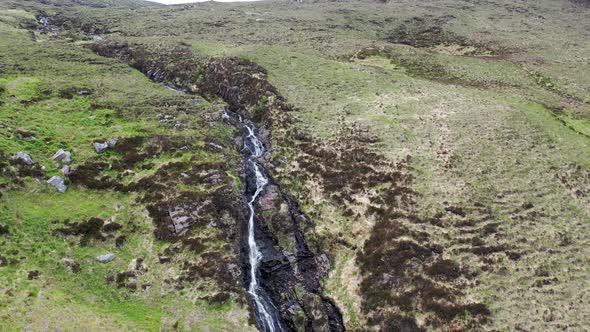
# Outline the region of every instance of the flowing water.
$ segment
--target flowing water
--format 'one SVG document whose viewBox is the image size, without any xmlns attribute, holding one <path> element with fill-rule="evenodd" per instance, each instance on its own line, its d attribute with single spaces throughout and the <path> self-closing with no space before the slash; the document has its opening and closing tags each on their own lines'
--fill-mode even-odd
<svg viewBox="0 0 590 332">
<path fill-rule="evenodd" d="M 264 146 L 259 139 L 253 126 L 246 124 L 240 116 L 240 121 L 246 132 L 243 150 L 247 153 L 248 159 L 247 161 L 252 168 L 256 189 L 248 203 L 250 213 L 248 223 L 248 238 L 249 262 L 250 266 L 249 275 L 250 279 L 248 291 L 252 298 L 255 305 L 256 318 L 261 329 L 266 332 L 283 331 L 278 318 L 277 310 L 263 290 L 260 285 L 259 278 L 259 268 L 262 256 L 258 243 L 256 242 L 255 211 L 254 205 L 258 197 L 269 181 L 265 174 L 263 173 L 262 168 L 258 163 L 257 158 L 261 157 L 265 152 Z"/>
</svg>

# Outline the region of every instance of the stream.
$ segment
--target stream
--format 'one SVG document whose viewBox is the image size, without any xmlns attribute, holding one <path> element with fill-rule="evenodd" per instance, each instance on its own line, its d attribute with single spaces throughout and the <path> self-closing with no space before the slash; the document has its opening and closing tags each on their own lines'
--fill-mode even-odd
<svg viewBox="0 0 590 332">
<path fill-rule="evenodd" d="M 244 129 L 244 136 L 243 145 L 241 152 L 246 160 L 246 164 L 247 170 L 246 175 L 247 193 L 252 193 L 247 203 L 249 210 L 247 241 L 248 247 L 249 279 L 248 292 L 252 298 L 254 304 L 255 318 L 260 329 L 265 332 L 274 332 L 287 331 L 280 322 L 279 314 L 278 310 L 270 298 L 261 287 L 260 278 L 260 263 L 263 257 L 262 253 L 256 240 L 256 213 L 254 205 L 267 184 L 269 183 L 269 178 L 265 175 L 263 166 L 258 162 L 258 158 L 262 157 L 266 152 L 264 145 L 257 135 L 257 128 L 248 120 L 244 119 L 241 115 L 231 112 L 231 116 L 226 110 L 223 115 L 223 119 L 237 118 L 240 126 Z M 180 94 L 186 94 L 187 92 L 168 84 L 163 84 L 165 87 Z M 256 188 L 248 188 L 250 183 L 254 183 Z M 255 181 L 248 181 L 248 178 L 253 176 Z"/>
<path fill-rule="evenodd" d="M 254 204 L 262 191 L 269 181 L 257 159 L 265 154 L 265 149 L 257 135 L 255 126 L 248 123 L 239 116 L 241 126 L 245 129 L 245 134 L 242 152 L 247 158 L 248 167 L 251 171 L 247 173 L 246 177 L 254 176 L 256 181 L 246 181 L 246 183 L 255 183 L 255 189 L 248 203 L 249 210 L 248 231 L 248 240 L 249 278 L 248 293 L 250 294 L 255 305 L 255 314 L 257 322 L 261 330 L 267 332 L 283 331 L 284 330 L 280 323 L 278 311 L 268 296 L 260 286 L 259 280 L 260 276 L 259 266 L 262 258 L 262 254 L 256 241 L 256 215 Z M 248 191 L 251 192 L 250 187 Z"/>
<path fill-rule="evenodd" d="M 249 98 L 258 100 L 269 94 L 277 96 L 273 87 L 264 79 L 265 73 L 260 67 L 247 61 L 233 58 L 211 59 L 205 66 L 205 75 L 199 82 L 190 82 L 180 77 L 169 77 L 164 63 L 147 62 L 138 67 L 146 76 L 178 94 L 197 94 L 206 100 L 206 96 L 215 96 L 223 99 L 230 106 L 221 115 L 221 119 L 242 130 L 241 159 L 245 187 L 244 200 L 248 208 L 241 210 L 248 215 L 248 224 L 241 224 L 242 239 L 239 243 L 244 285 L 248 293 L 257 327 L 263 332 L 312 330 L 341 332 L 345 330 L 341 312 L 335 302 L 323 294 L 321 281 L 331 268 L 328 255 L 310 249 L 305 237 L 304 228 L 313 229 L 314 223 L 307 219 L 294 200 L 273 181 L 264 165 L 263 158 L 270 155 L 270 146 L 265 141 L 267 132 L 259 128 L 249 119 L 240 115 L 241 111 L 247 112 Z M 102 56 L 120 59 L 128 63 L 132 60 L 123 55 L 132 48 L 123 45 L 122 51 L 115 45 L 104 44 L 94 44 L 93 51 Z M 222 146 L 211 145 L 217 149 Z M 291 108 L 283 104 L 284 109 Z"/>
</svg>

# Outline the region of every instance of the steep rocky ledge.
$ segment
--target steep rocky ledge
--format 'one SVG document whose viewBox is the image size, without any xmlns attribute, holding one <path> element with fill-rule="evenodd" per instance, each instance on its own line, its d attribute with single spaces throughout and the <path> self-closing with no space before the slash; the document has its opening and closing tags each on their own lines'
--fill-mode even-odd
<svg viewBox="0 0 590 332">
<path fill-rule="evenodd" d="M 278 309 L 281 325 L 287 330 L 343 331 L 344 327 L 339 310 L 333 301 L 323 295 L 320 280 L 327 275 L 330 268 L 329 258 L 325 255 L 312 251 L 302 229 L 313 228 L 313 223 L 305 217 L 296 204 L 272 179 L 272 174 L 268 174 L 269 182 L 253 205 L 256 212 L 256 240 L 259 244 L 262 255 L 260 267 L 260 285 Z M 121 59 L 156 81 L 206 96 L 218 96 L 228 103 L 232 112 L 239 116 L 227 116 L 225 120 L 239 127 L 238 117 L 248 118 L 258 125 L 257 134 L 268 151 L 271 147 L 270 130 L 264 126 L 268 113 L 277 111 L 288 112 L 290 108 L 267 80 L 265 70 L 254 63 L 236 58 L 211 59 L 206 61 L 193 56 L 189 49 L 182 46 L 161 52 L 151 52 L 140 46 L 131 46 L 125 43 L 108 41 L 90 46 L 97 54 Z M 257 186 L 251 169 L 245 161 L 239 170 L 246 182 L 246 197 L 251 197 Z M 249 274 L 244 272 L 249 268 L 246 236 L 246 222 L 242 226 L 243 239 L 241 249 L 244 284 L 249 285 Z M 269 152 L 260 161 L 268 170 L 272 169 Z"/>
</svg>

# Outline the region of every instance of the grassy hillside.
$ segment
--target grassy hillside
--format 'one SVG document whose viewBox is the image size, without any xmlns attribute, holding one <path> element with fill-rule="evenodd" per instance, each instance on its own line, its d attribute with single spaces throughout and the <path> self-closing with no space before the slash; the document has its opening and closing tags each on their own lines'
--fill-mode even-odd
<svg viewBox="0 0 590 332">
<path fill-rule="evenodd" d="M 314 250 L 327 253 L 332 267 L 322 286 L 339 307 L 348 330 L 440 330 L 527 331 L 584 330 L 590 321 L 589 266 L 590 198 L 590 6 L 586 1 L 550 0 L 524 1 L 389 1 L 202 3 L 166 7 L 142 1 L 0 1 L 0 234 L 0 311 L 0 330 L 255 330 L 239 269 L 240 211 L 230 203 L 240 196 L 238 132 L 218 119 L 225 104 L 220 98 L 180 94 L 152 81 L 123 61 L 99 56 L 85 46 L 114 42 L 146 52 L 126 55 L 132 66 L 141 67 L 137 57 L 149 54 L 147 59 L 195 85 L 182 86 L 199 93 L 203 65 L 212 58 L 237 57 L 250 60 L 267 70 L 268 81 L 293 109 L 289 113 L 272 112 L 264 119 L 272 144 L 271 173 L 315 225 L 304 232 Z M 205 206 L 206 214 L 179 237 L 168 234 L 160 209 L 188 204 Z M 45 181 L 61 171 L 50 158 L 60 148 L 71 151 L 73 172 L 66 194 L 59 193 Z M 121 227 L 115 231 L 93 230 L 87 223 L 93 218 L 116 221 Z M 92 144 L 116 137 L 120 147 L 98 154 Z M 22 150 L 36 161 L 32 168 L 10 159 Z M 117 255 L 111 263 L 100 264 L 95 256 L 111 252 Z M 86 233 L 65 231 L 72 223 L 85 224 Z M 74 259 L 82 268 L 76 273 L 61 260 Z M 141 257 L 147 271 L 132 265 Z M 39 22 L 39 17 L 51 17 L 47 26 Z M 116 275 L 133 270 L 132 277 Z"/>
</svg>

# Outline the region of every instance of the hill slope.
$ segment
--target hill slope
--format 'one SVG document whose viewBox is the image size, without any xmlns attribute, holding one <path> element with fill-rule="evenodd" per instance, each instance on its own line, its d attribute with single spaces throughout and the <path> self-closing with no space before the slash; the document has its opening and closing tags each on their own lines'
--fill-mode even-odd
<svg viewBox="0 0 590 332">
<path fill-rule="evenodd" d="M 204 3 L 168 7 L 141 1 L 48 1 L 0 1 L 0 289 L 0 329 L 5 330 L 237 330 L 256 329 L 257 316 L 245 287 L 249 279 L 245 237 L 252 178 L 240 145 L 247 139 L 232 112 L 251 120 L 268 152 L 260 161 L 272 182 L 255 205 L 258 239 L 263 245 L 261 284 L 275 304 L 286 330 L 341 330 L 339 315 L 346 330 L 524 330 L 584 330 L 590 320 L 588 282 L 590 183 L 590 7 L 585 1 L 391 1 Z M 45 182 L 53 175 L 65 178 L 65 194 Z M 71 152 L 71 162 L 51 160 L 60 148 Z M 111 252 L 116 258 L 102 264 L 96 257 Z M 21 151 L 30 155 L 35 164 L 14 157 Z"/>
</svg>

